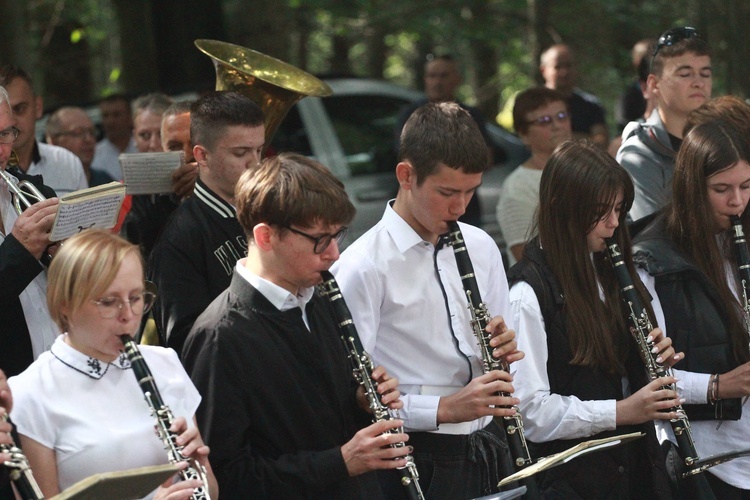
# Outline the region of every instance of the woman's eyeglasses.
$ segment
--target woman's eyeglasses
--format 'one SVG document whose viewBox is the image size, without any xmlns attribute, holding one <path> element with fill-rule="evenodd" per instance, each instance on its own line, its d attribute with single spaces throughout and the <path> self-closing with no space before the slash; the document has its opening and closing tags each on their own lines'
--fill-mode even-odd
<svg viewBox="0 0 750 500">
<path fill-rule="evenodd" d="M 565 111 L 563 111 L 550 115 L 544 115 L 528 121 L 528 124 L 532 125 L 535 124 L 544 127 L 550 126 L 554 121 L 558 122 L 558 123 L 566 121 L 569 119 L 569 113 Z"/>
<path fill-rule="evenodd" d="M 105 319 L 110 319 L 116 317 L 120 314 L 125 303 L 127 303 L 134 315 L 141 315 L 145 314 L 151 309 L 156 297 L 154 293 L 147 291 L 130 295 L 129 300 L 123 300 L 118 297 L 105 297 L 98 300 L 92 300 L 98 307 L 101 317 Z"/>
</svg>

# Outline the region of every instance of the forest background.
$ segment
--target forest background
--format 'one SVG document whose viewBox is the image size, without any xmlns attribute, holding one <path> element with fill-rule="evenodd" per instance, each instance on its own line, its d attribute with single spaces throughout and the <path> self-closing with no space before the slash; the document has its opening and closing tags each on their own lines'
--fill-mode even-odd
<svg viewBox="0 0 750 500">
<path fill-rule="evenodd" d="M 14 63 L 31 72 L 48 109 L 64 104 L 87 105 L 112 92 L 122 92 L 130 96 L 158 90 L 173 94 L 212 88 L 216 79 L 210 59 L 195 48 L 193 41 L 200 38 L 219 39 L 257 50 L 321 76 L 344 75 L 384 79 L 413 88 L 421 88 L 423 65 L 428 54 L 452 54 L 460 63 L 464 79 L 459 96 L 492 117 L 515 92 L 541 82 L 537 65 L 541 51 L 553 43 L 567 43 L 574 49 L 578 61 L 579 87 L 601 98 L 613 133 L 615 99 L 635 77 L 630 55 L 632 44 L 643 38 L 657 38 L 661 32 L 676 26 L 693 26 L 713 45 L 714 95 L 731 94 L 750 97 L 750 2 L 739 0 L 412 0 L 396 2 L 383 0 L 38 0 L 18 1 L 0 0 L 0 63 Z"/>
</svg>

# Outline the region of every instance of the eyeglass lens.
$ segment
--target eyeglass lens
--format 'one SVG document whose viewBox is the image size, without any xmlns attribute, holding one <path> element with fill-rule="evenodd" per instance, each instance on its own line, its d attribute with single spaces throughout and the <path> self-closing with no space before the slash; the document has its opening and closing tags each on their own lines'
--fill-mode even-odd
<svg viewBox="0 0 750 500">
<path fill-rule="evenodd" d="M 542 126 L 546 126 L 550 125 L 554 121 L 561 122 L 567 120 L 569 116 L 568 113 L 563 111 L 552 115 L 544 115 L 537 118 L 531 121 L 531 122 Z"/>
<path fill-rule="evenodd" d="M 114 318 L 120 314 L 125 303 L 128 304 L 133 314 L 140 315 L 147 313 L 153 304 L 155 296 L 152 292 L 144 292 L 143 293 L 131 296 L 127 302 L 118 297 L 109 297 L 103 298 L 95 302 L 99 308 L 101 316 L 106 319 Z"/>
<path fill-rule="evenodd" d="M 0 144 L 9 144 L 15 141 L 19 133 L 18 129 L 12 126 L 4 130 L 0 131 Z"/>
</svg>

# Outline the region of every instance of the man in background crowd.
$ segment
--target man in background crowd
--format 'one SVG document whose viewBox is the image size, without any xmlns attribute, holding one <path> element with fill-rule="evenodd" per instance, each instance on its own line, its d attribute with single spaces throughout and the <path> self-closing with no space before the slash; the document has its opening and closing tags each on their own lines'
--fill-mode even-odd
<svg viewBox="0 0 750 500">
<path fill-rule="evenodd" d="M 75 154 L 81 161 L 89 187 L 105 184 L 114 180 L 109 174 L 102 170 L 92 169 L 91 165 L 94 158 L 97 132 L 93 123 L 85 111 L 79 107 L 67 106 L 58 109 L 49 116 L 45 126 L 46 143 L 65 148 Z"/>
<path fill-rule="evenodd" d="M 657 211 L 664 206 L 671 195 L 672 187 L 671 183 L 675 156 L 682 142 L 683 134 L 689 113 L 703 104 L 711 97 L 712 83 L 711 49 L 707 42 L 700 37 L 695 29 L 688 27 L 670 29 L 660 37 L 652 57 L 651 68 L 647 83 L 648 91 L 655 100 L 656 108 L 645 123 L 633 125 L 623 137 L 623 143 L 615 158 L 631 174 L 635 189 L 635 198 L 629 213 L 631 219 L 635 221 Z"/>
<path fill-rule="evenodd" d="M 37 142 L 35 135 L 35 121 L 42 116 L 43 106 L 42 97 L 35 94 L 31 77 L 24 69 L 11 65 L 0 67 L 0 84 L 6 88 L 9 97 L 18 134 L 13 146 L 18 159 L 18 166 L 21 171 L 30 175 L 42 175 L 45 184 L 52 188 L 59 196 L 88 187 L 81 161 L 71 152 L 61 147 Z"/>
<path fill-rule="evenodd" d="M 577 88 L 577 64 L 573 52 L 569 46 L 564 44 L 557 44 L 550 47 L 541 54 L 540 61 L 540 71 L 546 87 L 558 91 L 566 97 L 568 107 L 571 117 L 571 126 L 574 138 L 587 138 L 596 144 L 606 149 L 609 143 L 609 137 L 605 119 L 605 112 L 598 98 Z"/>
<path fill-rule="evenodd" d="M 189 114 L 186 121 L 173 122 L 173 113 L 170 113 L 168 126 L 169 140 L 181 144 L 179 151 L 187 152 L 183 162 L 172 174 L 172 192 L 167 194 L 155 194 L 133 195 L 130 210 L 125 218 L 121 231 L 122 235 L 131 242 L 140 245 L 144 258 L 148 258 L 170 216 L 179 205 L 183 198 L 191 194 L 197 175 L 197 170 L 190 147 Z M 160 93 L 151 93 L 138 98 L 133 102 L 134 136 L 140 153 L 164 152 L 166 143 L 162 136 L 163 119 L 173 104 L 172 98 Z"/>
<path fill-rule="evenodd" d="M 99 104 L 104 138 L 97 143 L 92 167 L 106 172 L 116 180 L 122 180 L 122 174 L 118 158 L 121 153 L 133 153 L 138 152 L 132 132 L 133 126 L 131 110 L 128 99 L 123 94 L 113 94 L 102 99 Z"/>
</svg>

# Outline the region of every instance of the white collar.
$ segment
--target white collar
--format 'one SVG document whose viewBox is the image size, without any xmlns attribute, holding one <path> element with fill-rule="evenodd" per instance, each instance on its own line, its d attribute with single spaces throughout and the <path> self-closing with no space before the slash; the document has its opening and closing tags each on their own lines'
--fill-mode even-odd
<svg viewBox="0 0 750 500">
<path fill-rule="evenodd" d="M 251 272 L 245 265 L 247 258 L 243 258 L 238 261 L 236 267 L 238 274 L 254 287 L 259 292 L 275 307 L 281 311 L 285 311 L 298 307 L 304 311 L 307 303 L 310 301 L 314 293 L 314 287 L 302 288 L 297 296 L 280 286 Z"/>
<path fill-rule="evenodd" d="M 50 349 L 51 354 L 58 360 L 66 366 L 93 379 L 99 380 L 106 374 L 111 366 L 121 369 L 131 369 L 131 364 L 124 352 L 120 356 L 111 363 L 87 356 L 66 343 L 65 340 L 68 334 L 64 333 L 57 338 Z"/>
<path fill-rule="evenodd" d="M 399 252 L 404 253 L 414 246 L 424 244 L 425 240 L 393 209 L 393 204 L 396 200 L 392 200 L 387 203 L 386 210 L 382 219 L 388 233 L 393 240 Z"/>
</svg>

